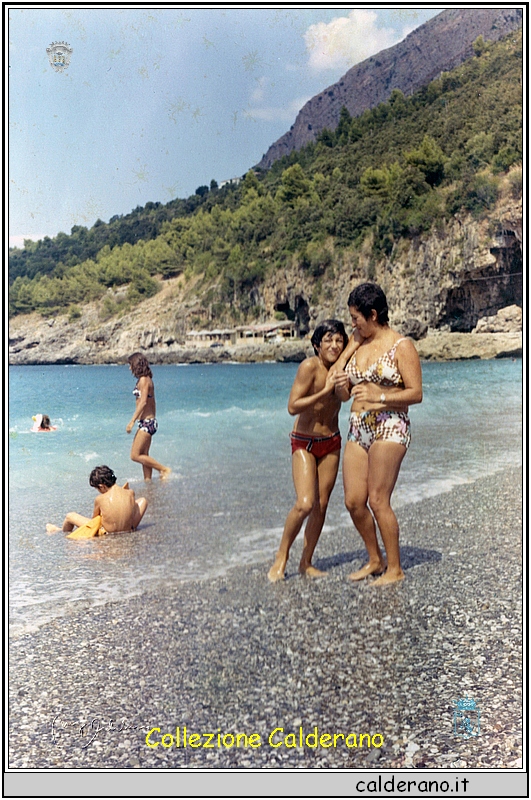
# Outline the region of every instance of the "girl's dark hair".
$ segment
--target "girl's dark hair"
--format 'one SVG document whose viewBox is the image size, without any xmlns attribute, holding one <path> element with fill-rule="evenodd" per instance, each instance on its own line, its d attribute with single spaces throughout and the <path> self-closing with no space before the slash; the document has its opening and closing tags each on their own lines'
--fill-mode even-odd
<svg viewBox="0 0 531 800">
<path fill-rule="evenodd" d="M 377 311 L 377 319 L 379 324 L 384 325 L 389 321 L 387 300 L 384 292 L 378 284 L 367 282 L 359 285 L 349 294 L 348 303 L 348 307 L 354 307 L 362 314 L 365 319 L 369 319 L 373 310 Z"/>
<path fill-rule="evenodd" d="M 41 422 L 40 427 L 43 428 L 49 429 L 51 426 L 50 416 L 44 414 L 43 413 Z"/>
<path fill-rule="evenodd" d="M 112 469 L 105 465 L 94 468 L 90 474 L 89 482 L 92 487 L 97 488 L 102 484 L 110 488 L 116 483 L 116 477 Z"/>
<path fill-rule="evenodd" d="M 147 360 L 143 354 L 137 352 L 128 357 L 128 361 L 131 366 L 132 373 L 136 378 L 145 377 L 143 376 L 152 378 L 152 373 Z"/>
<path fill-rule="evenodd" d="M 311 338 L 312 345 L 316 354 L 323 338 L 327 333 L 335 334 L 337 333 L 341 335 L 343 339 L 343 347 L 345 347 L 348 341 L 348 337 L 343 324 L 341 321 L 334 319 L 328 319 L 320 323 L 316 328 Z"/>
</svg>

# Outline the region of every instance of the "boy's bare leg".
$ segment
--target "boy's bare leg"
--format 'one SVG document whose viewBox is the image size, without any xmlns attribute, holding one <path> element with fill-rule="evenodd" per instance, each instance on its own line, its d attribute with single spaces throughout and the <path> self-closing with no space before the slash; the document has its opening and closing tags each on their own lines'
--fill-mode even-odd
<svg viewBox="0 0 531 800">
<path fill-rule="evenodd" d="M 328 454 L 317 461 L 317 469 L 318 496 L 307 522 L 304 537 L 304 545 L 299 568 L 299 572 L 307 577 L 316 578 L 327 574 L 312 565 L 312 557 L 324 524 L 329 499 L 336 481 L 339 464 L 339 451 Z"/>
<path fill-rule="evenodd" d="M 306 451 L 299 449 L 292 454 L 292 473 L 297 496 L 296 502 L 287 516 L 281 541 L 274 563 L 268 573 L 268 578 L 272 583 L 284 579 L 284 573 L 290 549 L 301 528 L 302 524 L 313 508 L 316 495 L 316 483 L 317 469 L 315 457 Z"/>
<path fill-rule="evenodd" d="M 74 512 L 69 512 L 65 518 L 62 528 L 49 523 L 45 526 L 48 533 L 52 533 L 61 531 L 66 532 L 71 532 L 76 527 L 80 527 L 85 524 L 89 523 L 92 520 Z"/>
<path fill-rule="evenodd" d="M 136 500 L 135 505 L 132 523 L 132 530 L 136 530 L 145 513 L 148 503 L 146 498 L 141 497 Z"/>
</svg>

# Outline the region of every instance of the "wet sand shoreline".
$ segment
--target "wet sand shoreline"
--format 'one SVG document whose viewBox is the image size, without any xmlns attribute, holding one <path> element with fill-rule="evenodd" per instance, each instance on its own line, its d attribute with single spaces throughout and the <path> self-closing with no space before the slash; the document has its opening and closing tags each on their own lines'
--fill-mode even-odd
<svg viewBox="0 0 531 800">
<path fill-rule="evenodd" d="M 315 582 L 299 578 L 296 572 L 301 543 L 296 542 L 283 584 L 270 585 L 266 576 L 270 563 L 238 568 L 215 580 L 174 584 L 161 591 L 64 617 L 10 643 L 10 767 L 51 769 L 284 768 L 397 769 L 403 767 L 435 769 L 517 768 L 521 749 L 521 471 L 515 467 L 398 510 L 406 581 L 376 590 L 368 582 L 352 585 L 346 576 L 363 561 L 361 538 L 350 528 L 322 535 L 314 562 L 329 575 Z M 453 732 L 454 701 L 465 696 L 474 698 L 481 711 L 481 735 L 467 739 Z M 178 727 L 181 738 L 186 733 L 213 734 L 209 746 L 174 745 Z M 371 747 L 359 741 L 360 733 L 372 736 Z M 145 734 L 158 727 L 149 741 L 158 747 L 147 747 Z M 245 734 L 238 747 L 230 742 L 237 734 Z M 317 726 L 318 746 L 310 736 Z"/>
</svg>

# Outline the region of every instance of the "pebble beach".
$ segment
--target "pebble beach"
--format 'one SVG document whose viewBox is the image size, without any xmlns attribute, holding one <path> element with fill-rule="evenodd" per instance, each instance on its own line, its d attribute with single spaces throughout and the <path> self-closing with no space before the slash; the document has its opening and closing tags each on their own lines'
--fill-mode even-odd
<svg viewBox="0 0 531 800">
<path fill-rule="evenodd" d="M 363 563 L 364 551 L 358 534 L 350 526 L 321 536 L 314 564 L 329 575 L 313 582 L 296 574 L 302 542 L 295 542 L 284 583 L 271 585 L 266 577 L 270 563 L 235 568 L 220 578 L 169 585 L 162 591 L 79 611 L 10 641 L 10 700 L 9 767 L 13 769 L 450 769 L 516 769 L 521 767 L 522 665 L 521 472 L 516 466 L 398 510 L 405 581 L 377 589 L 368 581 L 352 585 L 346 576 Z M 472 697 L 480 711 L 480 735 L 467 737 L 454 733 L 455 701 Z M 183 745 L 184 727 L 189 740 Z"/>
</svg>

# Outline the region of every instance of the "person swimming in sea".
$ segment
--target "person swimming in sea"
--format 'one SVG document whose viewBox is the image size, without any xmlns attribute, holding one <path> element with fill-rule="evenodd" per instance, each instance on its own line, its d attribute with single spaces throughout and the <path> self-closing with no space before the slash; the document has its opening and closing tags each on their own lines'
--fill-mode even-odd
<svg viewBox="0 0 531 800">
<path fill-rule="evenodd" d="M 348 385 L 348 378 L 343 371 L 331 371 L 332 367 L 346 346 L 348 338 L 343 325 L 339 320 L 326 320 L 316 327 L 311 339 L 315 356 L 305 359 L 299 367 L 289 396 L 288 412 L 297 416 L 291 435 L 292 471 L 297 498 L 287 517 L 281 541 L 274 563 L 267 574 L 270 582 L 283 580 L 290 549 L 306 518 L 303 550 L 298 572 L 307 577 L 316 578 L 326 574 L 312 565 L 312 557 L 323 527 L 329 499 L 335 484 L 338 471 L 341 446 L 338 419 L 341 402 L 338 392 L 341 387 Z"/>
<path fill-rule="evenodd" d="M 131 355 L 128 359 L 130 371 L 137 379 L 137 384 L 133 390 L 133 394 L 136 400 L 136 406 L 134 415 L 126 427 L 127 434 L 131 432 L 135 422 L 138 422 L 138 428 L 131 449 L 131 459 L 141 464 L 145 481 L 151 481 L 153 468 L 159 471 L 161 479 L 166 479 L 172 470 L 158 462 L 149 455 L 152 439 L 158 428 L 156 416 L 155 393 L 151 370 L 148 361 L 142 354 L 137 352 Z"/>
<path fill-rule="evenodd" d="M 76 512 L 69 512 L 66 516 L 61 527 L 48 523 L 45 530 L 49 533 L 62 531 L 70 535 L 66 538 L 91 538 L 109 533 L 135 531 L 145 513 L 148 504 L 146 498 L 141 497 L 136 500 L 134 491 L 130 489 L 127 483 L 122 487 L 116 485 L 116 477 L 112 469 L 107 466 L 103 465 L 94 468 L 90 474 L 89 481 L 90 485 L 98 490 L 99 496 L 95 498 L 92 518 L 87 518 Z"/>
<path fill-rule="evenodd" d="M 51 425 L 50 417 L 45 414 L 38 414 L 32 417 L 34 424 L 31 429 L 32 432 L 46 432 L 55 431 L 57 428 Z"/>
</svg>

